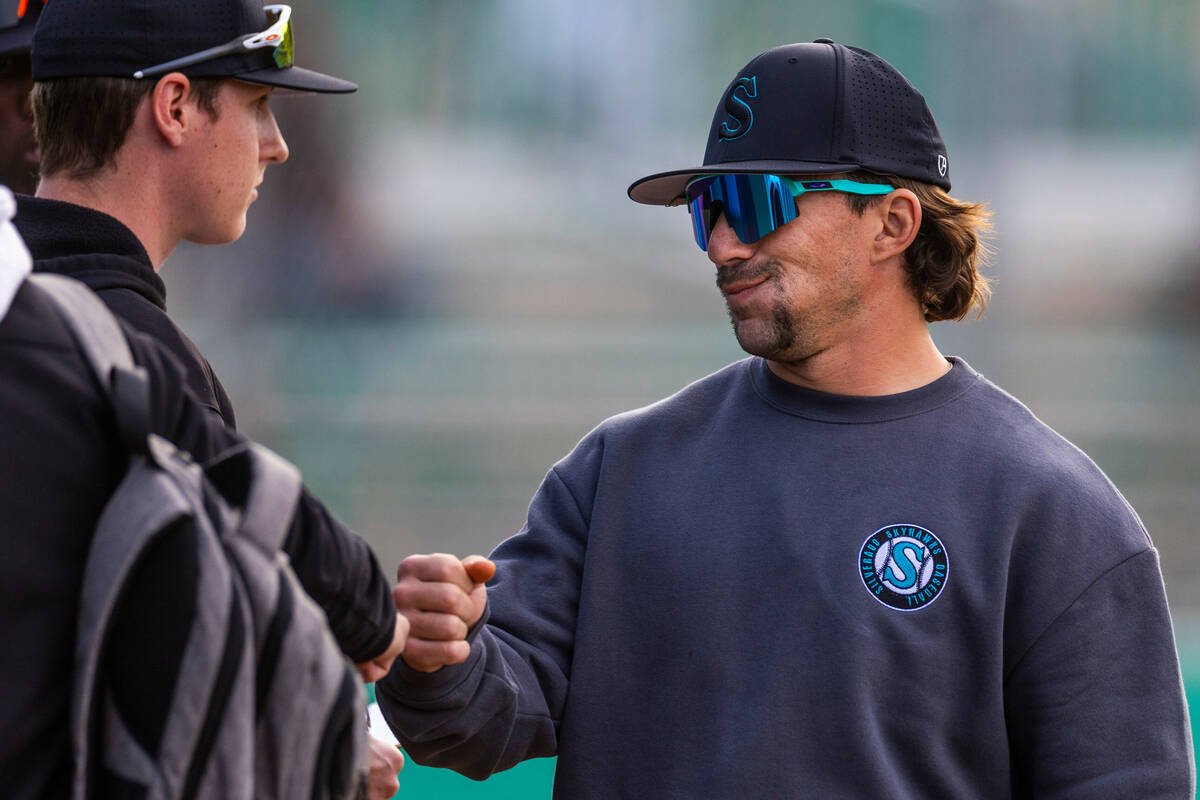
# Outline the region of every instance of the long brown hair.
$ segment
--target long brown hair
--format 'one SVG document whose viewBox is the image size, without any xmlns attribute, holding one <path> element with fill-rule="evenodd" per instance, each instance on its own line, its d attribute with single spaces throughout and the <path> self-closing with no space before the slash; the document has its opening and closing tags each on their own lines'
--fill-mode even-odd
<svg viewBox="0 0 1200 800">
<path fill-rule="evenodd" d="M 922 220 L 918 234 L 904 254 L 909 281 L 921 305 L 926 321 L 962 320 L 974 305 L 981 316 L 991 293 L 990 281 L 979 270 L 991 252 L 984 239 L 991 230 L 991 212 L 984 204 L 959 201 L 937 186 L 897 176 L 858 171 L 848 174 L 851 180 L 868 183 L 884 183 L 914 192 L 922 205 Z M 881 197 L 846 194 L 846 198 L 854 211 L 861 215 L 870 204 L 880 201 Z"/>
</svg>

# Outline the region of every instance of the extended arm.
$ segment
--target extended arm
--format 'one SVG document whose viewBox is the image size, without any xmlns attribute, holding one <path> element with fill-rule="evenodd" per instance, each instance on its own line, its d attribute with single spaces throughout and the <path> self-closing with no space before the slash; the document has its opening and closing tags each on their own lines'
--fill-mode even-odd
<svg viewBox="0 0 1200 800">
<path fill-rule="evenodd" d="M 492 553 L 497 575 L 487 590 L 487 605 L 474 625 L 445 626 L 471 645 L 462 663 L 449 663 L 456 654 L 448 648 L 440 668 L 427 647 L 405 652 L 405 658 L 376 689 L 385 718 L 417 762 L 451 768 L 479 780 L 528 758 L 554 755 L 568 684 L 586 537 L 586 521 L 578 502 L 555 470 L 551 470 L 532 502 L 526 527 Z M 416 592 L 406 587 L 403 570 L 396 598 L 413 623 L 414 632 L 421 628 L 424 611 L 412 606 Z M 458 597 L 448 590 L 446 608 L 469 602 L 469 595 L 460 584 Z"/>
</svg>

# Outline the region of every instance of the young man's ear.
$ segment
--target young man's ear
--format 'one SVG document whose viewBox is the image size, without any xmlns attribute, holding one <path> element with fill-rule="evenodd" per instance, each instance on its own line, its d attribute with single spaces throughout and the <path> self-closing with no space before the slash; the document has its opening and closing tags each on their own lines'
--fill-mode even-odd
<svg viewBox="0 0 1200 800">
<path fill-rule="evenodd" d="M 877 263 L 902 254 L 911 244 L 919 231 L 922 219 L 922 211 L 919 200 L 913 192 L 907 189 L 900 188 L 893 191 L 878 203 L 868 208 L 876 214 L 880 222 L 873 248 L 873 260 Z"/>
<path fill-rule="evenodd" d="M 192 121 L 192 115 L 196 111 L 194 103 L 188 104 L 191 88 L 190 81 L 183 73 L 171 72 L 159 79 L 150 95 L 151 115 L 155 128 L 171 147 L 179 147 L 182 143 L 184 134 Z"/>
</svg>

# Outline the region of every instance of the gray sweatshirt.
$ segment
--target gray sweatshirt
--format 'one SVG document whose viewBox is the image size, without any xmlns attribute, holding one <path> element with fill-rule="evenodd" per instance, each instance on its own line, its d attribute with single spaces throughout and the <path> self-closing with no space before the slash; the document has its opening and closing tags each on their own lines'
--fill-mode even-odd
<svg viewBox="0 0 1200 800">
<path fill-rule="evenodd" d="M 531 503 L 526 526 L 494 551 L 498 575 L 488 587 L 488 614 L 471 632 L 470 660 L 425 676 L 399 663 L 377 689 L 383 712 L 414 759 L 480 779 L 530 757 L 557 755 L 557 798 L 970 798 L 1191 799 L 1195 781 L 1190 728 L 1157 553 L 1134 511 L 1092 461 L 960 359 L 944 377 L 917 390 L 886 397 L 844 397 L 812 392 L 778 379 L 760 358 L 732 364 L 657 404 L 606 420 L 550 471 Z"/>
</svg>

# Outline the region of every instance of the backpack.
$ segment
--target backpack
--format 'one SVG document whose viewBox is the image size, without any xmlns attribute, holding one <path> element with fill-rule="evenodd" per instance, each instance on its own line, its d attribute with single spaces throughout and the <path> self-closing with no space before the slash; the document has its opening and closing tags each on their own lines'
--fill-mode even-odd
<svg viewBox="0 0 1200 800">
<path fill-rule="evenodd" d="M 298 469 L 264 447 L 247 442 L 203 467 L 150 430 L 149 382 L 143 368 L 135 366 L 122 331 L 103 303 L 78 281 L 42 273 L 29 279 L 52 299 L 110 398 L 118 433 L 129 455 L 128 468 L 98 520 L 84 570 L 70 705 L 74 776 L 72 799 L 117 798 L 132 800 L 319 800 L 354 797 L 362 791 L 366 758 L 365 693 L 357 673 L 337 646 L 322 610 L 302 590 L 281 548 L 297 506 L 301 485 Z"/>
</svg>

